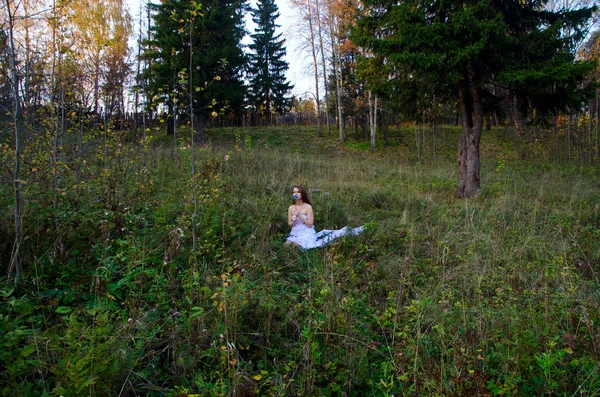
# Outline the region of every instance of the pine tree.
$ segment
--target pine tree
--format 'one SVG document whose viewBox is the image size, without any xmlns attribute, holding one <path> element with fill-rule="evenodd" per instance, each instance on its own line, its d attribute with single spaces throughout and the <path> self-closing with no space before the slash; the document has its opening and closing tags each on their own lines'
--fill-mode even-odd
<svg viewBox="0 0 600 397">
<path fill-rule="evenodd" d="M 285 79 L 285 73 L 288 69 L 288 63 L 283 59 L 286 54 L 285 39 L 281 38 L 282 34 L 276 34 L 275 30 L 280 26 L 275 23 L 280 14 L 274 0 L 259 0 L 256 9 L 252 10 L 253 21 L 257 26 L 255 33 L 250 35 L 254 42 L 249 45 L 250 50 L 249 59 L 250 101 L 257 111 L 270 122 L 272 112 L 282 113 L 290 107 L 290 99 L 285 96 L 294 87 Z"/>
</svg>

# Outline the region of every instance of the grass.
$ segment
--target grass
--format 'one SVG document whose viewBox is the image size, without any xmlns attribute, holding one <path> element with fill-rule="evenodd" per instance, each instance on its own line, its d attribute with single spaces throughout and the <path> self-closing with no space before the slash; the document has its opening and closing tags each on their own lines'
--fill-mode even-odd
<svg viewBox="0 0 600 397">
<path fill-rule="evenodd" d="M 594 395 L 600 393 L 600 342 L 596 325 L 599 321 L 600 193 L 597 168 L 555 164 L 523 155 L 492 135 L 484 135 L 482 146 L 482 193 L 472 200 L 453 199 L 457 176 L 454 158 L 458 131 L 451 127 L 442 129 L 434 150 L 430 138 L 418 157 L 410 127 L 372 155 L 369 147 L 350 138 L 344 146 L 337 145 L 335 136 L 317 137 L 313 127 L 209 129 L 207 147 L 198 150 L 198 176 L 190 181 L 190 154 L 184 130 L 174 159 L 171 137 L 152 136 L 146 146 L 119 143 L 118 137 L 61 170 L 59 187 L 53 193 L 50 175 L 28 174 L 27 197 L 43 197 L 26 203 L 25 272 L 20 287 L 2 289 L 0 357 L 6 369 L 0 381 L 5 395 L 224 395 L 325 396 Z M 285 216 L 292 184 L 304 183 L 312 193 L 317 229 L 367 225 L 366 232 L 320 250 L 304 252 L 282 244 L 288 232 Z M 2 233 L 11 238 L 10 221 L 1 223 Z M 192 221 L 197 231 L 196 252 L 192 252 Z M 4 199 L 1 210 L 10 215 L 11 201 Z M 195 187 L 199 213 L 193 217 Z"/>
</svg>

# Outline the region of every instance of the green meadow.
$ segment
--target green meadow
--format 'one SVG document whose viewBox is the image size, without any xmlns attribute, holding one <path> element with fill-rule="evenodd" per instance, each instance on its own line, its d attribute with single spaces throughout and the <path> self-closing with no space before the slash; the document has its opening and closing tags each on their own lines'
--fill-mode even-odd
<svg viewBox="0 0 600 397">
<path fill-rule="evenodd" d="M 435 137 L 428 132 L 417 141 L 414 126 L 405 125 L 400 132 L 391 129 L 387 144 L 381 141 L 373 154 L 368 142 L 355 141 L 351 132 L 345 145 L 339 145 L 333 133 L 318 139 L 315 127 L 207 129 L 208 145 L 191 148 L 187 129 L 174 138 L 158 130 L 142 141 L 116 132 L 92 134 L 76 149 L 66 141 L 60 160 L 50 163 L 43 137 L 29 139 L 24 152 L 22 275 L 7 278 L 14 235 L 14 195 L 11 184 L 0 184 L 0 227 L 3 282 L 0 288 L 0 391 L 7 396 L 600 396 L 600 168 L 545 156 L 543 141 L 513 147 L 513 139 L 495 131 L 484 132 L 481 145 L 481 193 L 473 199 L 455 199 L 459 127 L 444 126 Z M 316 230 L 366 225 L 362 235 L 343 238 L 324 248 L 305 252 L 283 244 L 289 230 L 286 216 L 293 184 L 304 184 L 312 195 Z"/>
</svg>

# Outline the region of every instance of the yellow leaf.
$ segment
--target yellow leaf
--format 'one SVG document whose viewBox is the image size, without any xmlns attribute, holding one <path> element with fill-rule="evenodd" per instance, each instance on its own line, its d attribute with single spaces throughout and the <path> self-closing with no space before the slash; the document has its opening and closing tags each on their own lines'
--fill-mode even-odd
<svg viewBox="0 0 600 397">
<path fill-rule="evenodd" d="M 256 381 L 260 381 L 262 378 L 262 376 L 260 375 L 256 375 L 253 377 Z"/>
<path fill-rule="evenodd" d="M 563 351 L 569 354 L 573 354 L 573 350 L 569 347 L 565 348 L 564 347 Z"/>
</svg>

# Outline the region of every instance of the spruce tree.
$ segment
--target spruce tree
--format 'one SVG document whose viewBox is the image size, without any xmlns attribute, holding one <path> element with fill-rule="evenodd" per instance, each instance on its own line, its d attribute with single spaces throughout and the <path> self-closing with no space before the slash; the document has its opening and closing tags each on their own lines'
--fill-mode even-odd
<svg viewBox="0 0 600 397">
<path fill-rule="evenodd" d="M 480 190 L 480 170 L 479 147 L 486 109 L 499 100 L 497 93 L 511 92 L 516 98 L 528 101 L 521 107 L 521 112 L 545 112 L 556 111 L 565 106 L 575 106 L 583 100 L 580 84 L 592 67 L 591 63 L 576 61 L 572 44 L 582 38 L 595 8 L 565 9 L 556 12 L 544 9 L 548 0 L 521 1 L 503 0 L 434 0 L 430 1 L 410 0 L 399 2 L 392 0 L 364 0 L 370 14 L 360 19 L 352 37 L 355 42 L 385 59 L 386 64 L 395 70 L 385 78 L 424 82 L 420 86 L 432 92 L 439 90 L 451 92 L 458 101 L 461 115 L 462 129 L 458 153 L 459 182 L 456 197 L 472 197 Z"/>
<path fill-rule="evenodd" d="M 245 34 L 243 22 L 243 13 L 246 6 L 245 0 L 221 0 L 203 1 L 199 13 L 192 13 L 198 3 L 192 0 L 164 0 L 157 4 L 151 4 L 154 23 L 151 29 L 151 38 L 146 42 L 147 48 L 143 56 L 151 62 L 144 75 L 149 98 L 167 107 L 170 117 L 180 111 L 186 112 L 185 107 L 176 106 L 187 102 L 183 98 L 189 86 L 188 80 L 191 69 L 194 102 L 193 107 L 198 141 L 203 141 L 203 130 L 216 108 L 227 107 L 241 112 L 245 95 L 242 73 L 246 60 L 242 48 L 241 41 Z"/>
<path fill-rule="evenodd" d="M 289 109 L 290 101 L 286 96 L 293 86 L 285 79 L 285 73 L 288 69 L 288 63 L 283 59 L 286 54 L 285 39 L 281 39 L 282 35 L 274 33 L 277 27 L 276 20 L 280 15 L 274 0 L 258 0 L 257 8 L 252 10 L 253 21 L 257 26 L 254 34 L 250 35 L 253 41 L 250 45 L 249 64 L 248 68 L 250 87 L 250 101 L 257 112 L 270 121 L 272 112 L 281 113 Z"/>
</svg>

